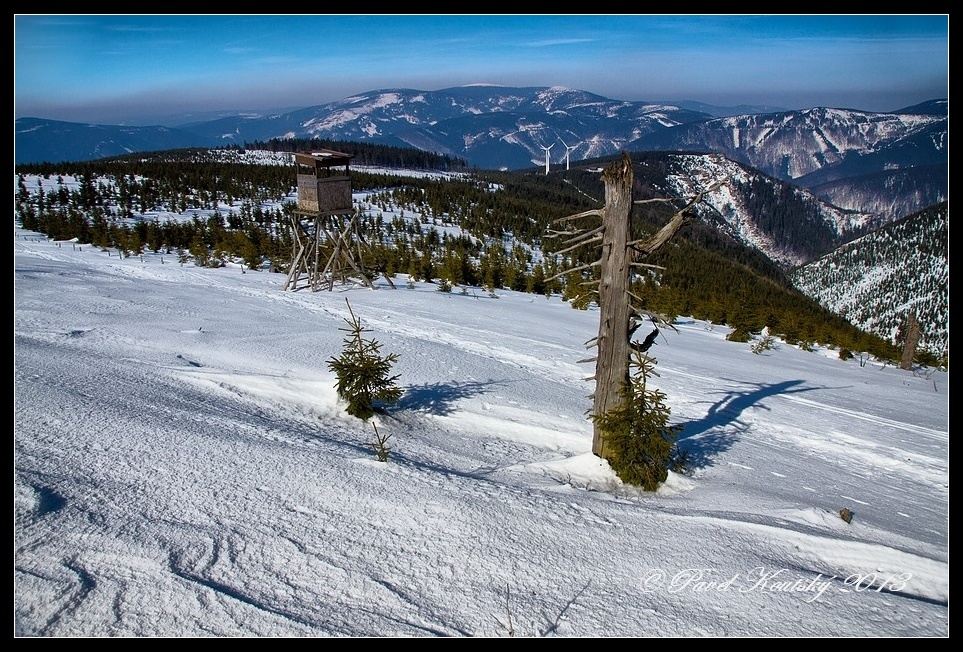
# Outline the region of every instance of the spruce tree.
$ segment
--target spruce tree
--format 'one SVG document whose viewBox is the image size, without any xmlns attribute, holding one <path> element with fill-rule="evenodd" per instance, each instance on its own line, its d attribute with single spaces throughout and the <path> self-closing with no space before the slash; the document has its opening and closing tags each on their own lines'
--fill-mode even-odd
<svg viewBox="0 0 963 652">
<path fill-rule="evenodd" d="M 197 266 L 205 267 L 210 264 L 210 253 L 203 239 L 201 231 L 197 231 L 194 236 L 190 244 L 189 250 L 194 259 Z"/>
<path fill-rule="evenodd" d="M 607 458 L 612 468 L 624 483 L 642 486 L 645 491 L 654 491 L 667 477 L 669 468 L 673 466 L 677 452 L 674 445 L 680 427 L 667 424 L 671 410 L 665 403 L 666 395 L 657 389 L 650 389 L 647 385 L 648 377 L 658 375 L 655 371 L 656 360 L 635 350 L 631 364 L 632 372 L 630 384 L 623 389 L 626 400 L 619 406 L 602 415 L 594 416 L 595 423 L 606 433 L 606 445 L 609 451 Z"/>
<path fill-rule="evenodd" d="M 346 298 L 350 317 L 345 319 L 349 327 L 338 329 L 348 333 L 344 340 L 344 349 L 340 356 L 331 358 L 328 362 L 329 369 L 335 373 L 337 380 L 335 387 L 339 397 L 348 403 L 347 413 L 365 421 L 375 414 L 374 402 L 393 403 L 400 398 L 402 390 L 394 384 L 399 375 L 389 376 L 392 365 L 399 359 L 395 352 L 382 357 L 379 353 L 381 344 L 373 339 L 364 339 L 363 333 L 370 331 L 364 328 Z"/>
</svg>

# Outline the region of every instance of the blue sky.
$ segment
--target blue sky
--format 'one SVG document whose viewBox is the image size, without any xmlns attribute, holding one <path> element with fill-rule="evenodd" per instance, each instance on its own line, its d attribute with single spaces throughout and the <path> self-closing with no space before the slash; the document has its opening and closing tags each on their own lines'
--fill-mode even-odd
<svg viewBox="0 0 963 652">
<path fill-rule="evenodd" d="M 15 16 L 15 114 L 81 121 L 141 124 L 183 119 L 189 113 L 201 119 L 209 111 L 310 106 L 375 88 L 398 87 L 429 89 L 483 82 L 507 85 L 563 85 L 629 100 L 695 100 L 726 105 L 748 103 L 795 108 L 824 105 L 884 111 L 947 95 L 948 17 L 943 16 L 135 16 Z"/>
</svg>

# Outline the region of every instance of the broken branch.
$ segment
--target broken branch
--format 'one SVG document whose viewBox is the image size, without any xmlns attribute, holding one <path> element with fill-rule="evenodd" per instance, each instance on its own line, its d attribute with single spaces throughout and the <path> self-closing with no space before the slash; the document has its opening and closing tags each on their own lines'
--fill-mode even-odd
<svg viewBox="0 0 963 652">
<path fill-rule="evenodd" d="M 661 228 L 655 235 L 648 239 L 633 241 L 627 245 L 643 255 L 650 255 L 661 247 L 677 232 L 684 222 L 687 211 L 701 201 L 705 194 L 713 191 L 722 185 L 724 180 L 720 180 L 700 191 L 685 207 L 675 213 L 666 225 Z"/>
<path fill-rule="evenodd" d="M 593 216 L 598 217 L 602 216 L 602 209 L 592 209 L 587 211 L 557 219 L 552 222 L 554 224 L 562 223 L 563 222 Z"/>
<path fill-rule="evenodd" d="M 666 268 L 662 266 L 651 264 L 635 262 L 631 262 L 629 266 L 636 267 L 647 268 L 651 268 L 661 270 L 665 270 Z"/>
<path fill-rule="evenodd" d="M 544 280 L 546 283 L 559 278 L 568 274 L 589 269 L 593 267 L 601 266 L 601 261 L 595 261 L 595 262 L 588 264 L 583 265 L 573 268 L 562 271 Z"/>
<path fill-rule="evenodd" d="M 597 242 L 601 242 L 603 238 L 601 234 L 594 237 L 584 240 L 580 241 L 554 253 L 560 255 L 579 248 L 585 245 L 591 244 Z"/>
<path fill-rule="evenodd" d="M 680 198 L 650 198 L 652 199 L 637 200 L 632 203 L 637 204 L 660 203 L 671 203 L 678 200 Z"/>
<path fill-rule="evenodd" d="M 590 231 L 583 232 L 576 236 L 560 244 L 565 245 L 572 244 L 578 241 L 590 238 L 597 234 L 601 234 L 604 230 L 606 226 L 602 225 Z"/>
</svg>

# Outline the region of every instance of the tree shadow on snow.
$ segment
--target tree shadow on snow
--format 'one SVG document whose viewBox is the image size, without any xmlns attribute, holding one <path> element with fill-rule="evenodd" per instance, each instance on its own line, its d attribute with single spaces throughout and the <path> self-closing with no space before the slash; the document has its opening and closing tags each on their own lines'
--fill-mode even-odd
<svg viewBox="0 0 963 652">
<path fill-rule="evenodd" d="M 405 387 L 401 397 L 390 410 L 391 413 L 408 410 L 419 411 L 442 416 L 450 415 L 453 411 L 455 403 L 461 399 L 483 393 L 486 387 L 502 385 L 509 381 L 496 381 L 490 380 L 482 382 L 459 382 L 424 384 Z"/>
<path fill-rule="evenodd" d="M 792 380 L 776 383 L 747 383 L 740 381 L 729 381 L 750 386 L 744 390 L 732 390 L 721 392 L 724 396 L 711 405 L 704 417 L 680 424 L 684 428 L 678 437 L 679 449 L 688 453 L 688 466 L 693 469 L 711 466 L 714 457 L 730 448 L 740 435 L 748 431 L 749 425 L 739 420 L 743 411 L 750 407 L 756 407 L 769 410 L 761 401 L 772 396 L 801 393 L 819 389 L 834 389 L 823 387 L 797 387 L 805 381 L 799 380 Z"/>
</svg>

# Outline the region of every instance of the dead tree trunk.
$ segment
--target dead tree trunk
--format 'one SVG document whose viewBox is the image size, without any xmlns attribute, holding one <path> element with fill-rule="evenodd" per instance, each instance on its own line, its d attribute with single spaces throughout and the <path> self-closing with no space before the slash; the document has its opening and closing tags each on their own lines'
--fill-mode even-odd
<svg viewBox="0 0 963 652">
<path fill-rule="evenodd" d="M 596 388 L 593 410 L 594 415 L 605 414 L 625 401 L 622 389 L 629 384 L 629 366 L 631 351 L 629 341 L 629 300 L 627 295 L 629 279 L 629 262 L 627 245 L 630 240 L 630 215 L 632 207 L 632 187 L 634 178 L 630 159 L 625 156 L 605 170 L 603 177 L 605 188 L 605 205 L 602 215 L 601 276 L 599 291 L 601 314 L 597 341 L 598 349 L 595 378 Z M 596 422 L 593 433 L 593 454 L 607 458 L 604 434 Z"/>
<path fill-rule="evenodd" d="M 658 266 L 637 261 L 654 253 L 671 239 L 685 222 L 687 212 L 702 200 L 703 196 L 721 186 L 721 180 L 706 187 L 682 208 L 654 236 L 630 242 L 633 178 L 632 161 L 626 154 L 604 171 L 603 178 L 605 189 L 605 206 L 555 220 L 554 225 L 592 217 L 601 219 L 601 225 L 590 229 L 549 230 L 544 239 L 569 237 L 560 243 L 556 255 L 571 252 L 588 245 L 600 248 L 600 258 L 591 263 L 572 266 L 546 279 L 546 283 L 563 276 L 600 268 L 600 280 L 579 284 L 591 286 L 598 282 L 599 288 L 588 292 L 598 292 L 601 313 L 598 336 L 586 343 L 587 348 L 597 346 L 598 354 L 578 362 L 596 362 L 595 380 L 593 416 L 599 417 L 622 405 L 626 398 L 624 391 L 630 384 L 630 361 L 633 348 L 630 318 L 646 318 L 670 327 L 660 316 L 649 311 L 630 290 L 632 267 L 662 269 Z M 596 421 L 593 433 L 593 453 L 608 460 L 609 452 L 604 432 Z M 642 204 L 656 202 L 672 205 L 678 198 L 660 198 L 633 202 Z M 649 345 L 656 334 L 656 330 L 645 344 L 633 346 L 641 350 Z M 632 306 L 632 298 L 639 302 L 638 306 Z"/>
<path fill-rule="evenodd" d="M 914 311 L 911 311 L 907 318 L 905 333 L 905 340 L 900 364 L 900 368 L 906 370 L 911 370 L 915 353 L 921 334 L 918 322 Z"/>
</svg>

